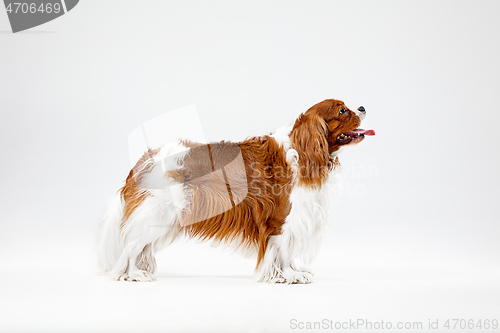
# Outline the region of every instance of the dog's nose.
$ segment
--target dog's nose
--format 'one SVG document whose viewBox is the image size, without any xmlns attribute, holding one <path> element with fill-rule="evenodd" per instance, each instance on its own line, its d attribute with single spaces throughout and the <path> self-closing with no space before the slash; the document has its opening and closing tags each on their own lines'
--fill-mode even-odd
<svg viewBox="0 0 500 333">
<path fill-rule="evenodd" d="M 366 113 L 365 108 L 362 106 L 361 105 L 358 109 L 358 111 L 363 112 L 361 113 Z"/>
</svg>

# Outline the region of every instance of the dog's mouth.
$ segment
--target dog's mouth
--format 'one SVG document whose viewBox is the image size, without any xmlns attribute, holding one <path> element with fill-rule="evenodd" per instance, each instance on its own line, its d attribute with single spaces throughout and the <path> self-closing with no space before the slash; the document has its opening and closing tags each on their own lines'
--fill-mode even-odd
<svg viewBox="0 0 500 333">
<path fill-rule="evenodd" d="M 337 143 L 343 145 L 351 143 L 356 143 L 361 141 L 364 139 L 365 135 L 370 136 L 374 136 L 375 132 L 373 130 L 369 130 L 359 129 L 360 128 L 341 134 L 337 137 Z"/>
</svg>

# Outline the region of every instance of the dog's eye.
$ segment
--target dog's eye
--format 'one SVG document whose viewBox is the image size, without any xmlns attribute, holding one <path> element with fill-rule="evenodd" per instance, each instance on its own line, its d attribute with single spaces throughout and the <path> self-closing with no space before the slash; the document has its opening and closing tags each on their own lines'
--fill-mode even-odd
<svg viewBox="0 0 500 333">
<path fill-rule="evenodd" d="M 339 115 L 342 115 L 346 113 L 348 111 L 346 109 L 342 107 L 339 112 Z"/>
</svg>

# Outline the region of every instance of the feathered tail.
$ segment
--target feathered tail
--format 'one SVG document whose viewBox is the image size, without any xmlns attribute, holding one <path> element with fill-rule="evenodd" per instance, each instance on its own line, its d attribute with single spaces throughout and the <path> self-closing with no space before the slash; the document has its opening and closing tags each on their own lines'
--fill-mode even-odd
<svg viewBox="0 0 500 333">
<path fill-rule="evenodd" d="M 100 268 L 105 272 L 110 272 L 123 251 L 123 243 L 120 234 L 120 226 L 123 216 L 124 205 L 120 193 L 117 193 L 114 199 L 110 203 L 102 220 L 102 225 L 97 244 L 98 263 Z"/>
</svg>

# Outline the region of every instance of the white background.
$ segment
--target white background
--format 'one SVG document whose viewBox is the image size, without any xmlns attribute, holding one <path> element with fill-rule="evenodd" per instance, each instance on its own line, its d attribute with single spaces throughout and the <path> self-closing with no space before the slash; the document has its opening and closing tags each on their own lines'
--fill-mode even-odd
<svg viewBox="0 0 500 333">
<path fill-rule="evenodd" d="M 121 1 L 81 1 L 72 11 L 58 19 L 22 33 L 12 34 L 5 11 L 0 9 L 0 203 L 0 331 L 11 332 L 174 332 L 181 331 L 275 332 L 300 331 L 289 326 L 291 318 L 300 321 L 367 319 L 375 322 L 422 321 L 425 329 L 429 319 L 438 319 L 442 332 L 445 319 L 500 319 L 500 161 L 498 131 L 500 115 L 500 42 L 499 2 L 493 1 L 230 1 Z M 315 265 L 315 284 L 290 286 L 257 284 L 251 275 L 255 261 L 192 242 L 181 242 L 159 254 L 159 281 L 149 284 L 112 282 L 95 273 L 93 248 L 100 218 L 107 204 L 130 170 L 127 143 L 129 132 L 151 118 L 185 105 L 196 104 L 207 140 L 237 139 L 264 134 L 290 122 L 312 105 L 326 98 L 342 99 L 351 109 L 363 104 L 368 114 L 363 126 L 378 133 L 340 155 L 345 174 L 345 193 L 339 200 L 325 244 Z"/>
</svg>

